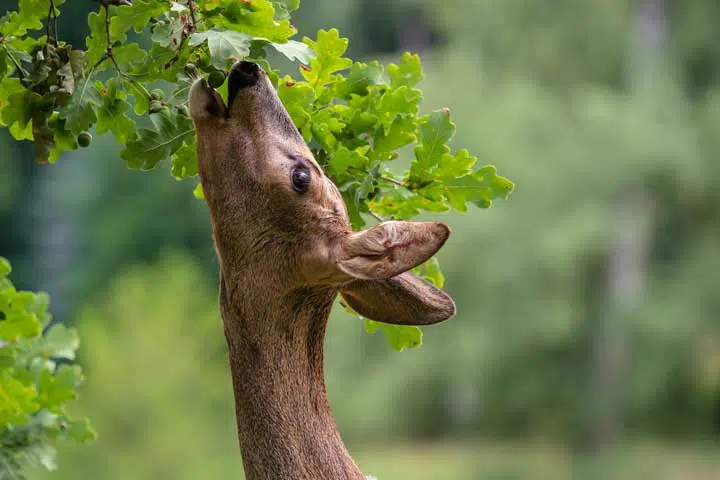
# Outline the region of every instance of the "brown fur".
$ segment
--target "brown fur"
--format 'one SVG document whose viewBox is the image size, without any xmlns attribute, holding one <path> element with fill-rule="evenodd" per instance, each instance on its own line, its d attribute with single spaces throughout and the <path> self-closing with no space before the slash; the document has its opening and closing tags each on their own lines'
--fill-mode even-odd
<svg viewBox="0 0 720 480">
<path fill-rule="evenodd" d="M 256 84 L 232 90 L 228 108 L 201 78 L 191 88 L 190 109 L 197 131 L 199 172 L 207 201 L 220 267 L 220 306 L 229 350 L 239 441 L 247 480 L 300 479 L 364 479 L 361 471 L 349 455 L 336 428 L 327 399 L 323 373 L 323 343 L 326 324 L 335 297 L 340 292 L 359 313 L 383 322 L 405 324 L 432 324 L 452 317 L 456 308 L 448 295 L 405 271 L 427 260 L 443 245 L 449 234 L 447 227 L 436 222 L 387 222 L 362 232 L 352 233 L 345 205 L 336 187 L 324 174 L 286 113 L 266 75 L 259 69 Z M 291 171 L 302 164 L 312 173 L 309 191 L 300 194 L 292 188 Z"/>
</svg>

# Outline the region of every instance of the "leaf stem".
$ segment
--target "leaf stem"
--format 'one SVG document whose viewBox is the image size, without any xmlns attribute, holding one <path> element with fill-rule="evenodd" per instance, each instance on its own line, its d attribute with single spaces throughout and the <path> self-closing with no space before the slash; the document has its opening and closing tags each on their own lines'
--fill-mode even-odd
<svg viewBox="0 0 720 480">
<path fill-rule="evenodd" d="M 126 74 L 123 74 L 123 78 L 144 95 L 147 99 L 151 99 L 152 98 L 151 94 L 143 84 L 142 82 L 132 79 Z"/>
<path fill-rule="evenodd" d="M 368 210 L 369 214 L 373 217 L 380 223 L 384 222 L 385 220 L 383 217 L 369 209 Z"/>
<path fill-rule="evenodd" d="M 384 180 L 391 183 L 404 188 L 409 189 L 408 185 L 391 177 L 380 176 L 379 179 Z"/>
<path fill-rule="evenodd" d="M 13 63 L 18 70 L 22 78 L 23 78 L 29 75 L 28 73 L 17 60 L 12 54 L 8 48 L 4 45 L 3 46 L 3 47 L 6 53 Z"/>
</svg>

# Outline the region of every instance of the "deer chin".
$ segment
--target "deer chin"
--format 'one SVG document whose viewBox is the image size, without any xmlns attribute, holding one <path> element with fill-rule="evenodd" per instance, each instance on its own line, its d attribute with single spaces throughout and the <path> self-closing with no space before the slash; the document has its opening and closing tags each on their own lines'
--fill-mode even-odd
<svg viewBox="0 0 720 480">
<path fill-rule="evenodd" d="M 195 119 L 200 119 L 211 116 L 214 117 L 225 117 L 228 110 L 219 93 L 214 88 L 210 87 L 204 78 L 198 78 L 191 87 L 189 97 L 189 109 L 191 116 Z"/>
</svg>

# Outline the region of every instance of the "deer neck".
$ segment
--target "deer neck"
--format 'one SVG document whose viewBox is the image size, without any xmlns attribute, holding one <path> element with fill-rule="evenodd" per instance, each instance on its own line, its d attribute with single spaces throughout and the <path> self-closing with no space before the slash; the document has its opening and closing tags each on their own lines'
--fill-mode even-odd
<svg viewBox="0 0 720 480">
<path fill-rule="evenodd" d="M 225 327 L 234 393 L 239 443 L 247 480 L 311 479 L 356 480 L 365 478 L 348 453 L 337 430 L 326 395 L 323 372 L 323 349 L 325 329 L 336 291 L 300 289 L 277 299 L 277 293 L 244 291 L 231 294 L 221 281 L 221 311 Z"/>
</svg>

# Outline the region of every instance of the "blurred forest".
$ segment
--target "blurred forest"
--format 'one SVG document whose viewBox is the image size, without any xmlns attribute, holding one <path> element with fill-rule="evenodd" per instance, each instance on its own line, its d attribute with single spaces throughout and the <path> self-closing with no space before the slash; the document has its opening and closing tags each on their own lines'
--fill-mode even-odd
<svg viewBox="0 0 720 480">
<path fill-rule="evenodd" d="M 447 2 L 423 0 L 303 0 L 293 19 L 302 36 L 335 26 L 349 39 L 352 58 L 396 61 L 404 50 L 420 53 L 426 70 L 424 111 L 447 105 L 458 125 L 454 146 L 466 148 L 516 183 L 514 195 L 489 210 L 441 216 L 454 232 L 439 258 L 459 313 L 453 321 L 425 330 L 425 346 L 398 354 L 339 309 L 332 316 L 326 344 L 326 372 L 329 395 L 342 435 L 365 471 L 381 478 L 446 479 L 627 478 L 720 479 L 720 57 L 720 4 L 714 0 L 456 0 Z M 0 254 L 12 261 L 17 287 L 47 290 L 55 319 L 79 325 L 87 382 L 74 409 L 90 417 L 101 438 L 92 444 L 62 452 L 59 472 L 35 478 L 78 479 L 192 479 L 237 478 L 240 465 L 224 341 L 217 306 L 217 269 L 205 205 L 191 195 L 195 182 L 175 182 L 166 162 L 150 172 L 128 171 L 110 138 L 96 137 L 91 149 L 65 154 L 56 166 L 34 165 L 32 144 L 15 142 L 4 130 L 0 134 Z M 61 7 L 60 34 L 74 45 L 84 44 L 86 16 L 96 3 L 75 1 Z"/>
</svg>

